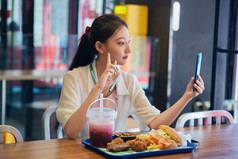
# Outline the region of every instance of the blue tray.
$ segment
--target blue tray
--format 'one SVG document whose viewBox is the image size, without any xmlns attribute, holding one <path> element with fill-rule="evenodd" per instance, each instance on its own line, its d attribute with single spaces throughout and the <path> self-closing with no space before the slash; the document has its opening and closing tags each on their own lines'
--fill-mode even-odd
<svg viewBox="0 0 238 159">
<path fill-rule="evenodd" d="M 142 157 L 153 156 L 169 154 L 182 153 L 191 152 L 198 147 L 197 146 L 197 145 L 193 143 L 189 143 L 188 141 L 188 146 L 184 148 L 173 149 L 167 150 L 147 150 L 139 152 L 132 151 L 131 149 L 130 149 L 126 151 L 116 152 L 112 152 L 108 150 L 105 148 L 98 148 L 90 145 L 90 139 L 85 139 L 81 142 L 87 147 L 100 153 L 109 158 L 117 159 L 126 158 L 131 158 Z"/>
</svg>

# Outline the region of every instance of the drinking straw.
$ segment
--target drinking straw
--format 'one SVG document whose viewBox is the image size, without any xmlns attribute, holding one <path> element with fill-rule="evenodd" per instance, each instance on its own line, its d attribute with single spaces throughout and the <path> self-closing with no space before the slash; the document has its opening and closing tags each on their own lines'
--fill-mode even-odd
<svg viewBox="0 0 238 159">
<path fill-rule="evenodd" d="M 102 117 L 103 109 L 103 94 L 101 92 L 100 97 L 100 119 Z"/>
</svg>

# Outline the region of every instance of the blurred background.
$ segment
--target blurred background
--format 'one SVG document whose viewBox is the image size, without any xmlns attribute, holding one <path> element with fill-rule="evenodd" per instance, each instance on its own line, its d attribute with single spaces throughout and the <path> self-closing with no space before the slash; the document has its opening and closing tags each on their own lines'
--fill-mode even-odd
<svg viewBox="0 0 238 159">
<path fill-rule="evenodd" d="M 131 44 L 132 50 L 127 65 L 121 66 L 122 70 L 129 71 L 136 75 L 150 102 L 162 111 L 174 104 L 183 94 L 190 79 L 195 73 L 196 56 L 199 52 L 203 52 L 201 75 L 204 80 L 206 89 L 203 94 L 193 99 L 182 112 L 189 112 L 203 110 L 225 109 L 231 112 L 237 122 L 236 110 L 237 112 L 238 90 L 237 23 L 237 16 L 238 0 L 232 0 L 126 0 L 7 0 L 1 0 L 0 7 L 0 78 L 1 124 L 13 125 L 20 130 L 26 141 L 42 139 L 41 128 L 41 120 L 43 112 L 50 106 L 58 103 L 63 77 L 74 56 L 80 37 L 84 33 L 86 26 L 90 26 L 95 18 L 103 14 L 116 14 L 127 22 L 132 40 Z"/>
</svg>

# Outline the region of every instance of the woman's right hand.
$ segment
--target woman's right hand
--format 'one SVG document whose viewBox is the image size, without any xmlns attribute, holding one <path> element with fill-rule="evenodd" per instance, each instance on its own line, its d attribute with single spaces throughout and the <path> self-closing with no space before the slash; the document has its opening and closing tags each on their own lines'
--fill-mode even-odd
<svg viewBox="0 0 238 159">
<path fill-rule="evenodd" d="M 115 60 L 114 64 L 111 64 L 110 54 L 108 54 L 106 68 L 98 80 L 98 81 L 94 87 L 93 88 L 89 95 L 86 99 L 78 109 L 78 110 L 73 113 L 65 125 L 64 130 L 67 136 L 73 139 L 77 138 L 78 134 L 82 131 L 84 127 L 87 122 L 87 120 L 86 116 L 89 105 L 97 99 L 98 99 L 99 94 L 102 93 L 106 96 L 111 86 L 115 81 L 118 76 L 119 76 L 120 72 L 117 71 L 116 66 L 117 62 Z"/>
<path fill-rule="evenodd" d="M 111 64 L 111 60 L 110 55 L 108 52 L 107 60 L 107 64 L 106 68 L 100 77 L 97 84 L 96 84 L 99 89 L 101 89 L 101 93 L 102 91 L 105 97 L 108 92 L 111 86 L 115 81 L 119 75 L 120 73 L 121 72 L 117 71 L 116 67 L 117 61 L 114 62 L 114 64 Z"/>
</svg>

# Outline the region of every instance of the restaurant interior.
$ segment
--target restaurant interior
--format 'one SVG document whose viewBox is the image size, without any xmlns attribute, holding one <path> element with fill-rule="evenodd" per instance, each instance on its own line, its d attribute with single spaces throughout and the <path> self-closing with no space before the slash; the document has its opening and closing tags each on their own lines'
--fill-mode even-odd
<svg viewBox="0 0 238 159">
<path fill-rule="evenodd" d="M 57 105 L 62 87 L 63 77 L 69 66 L 75 54 L 80 37 L 85 33 L 86 26 L 90 26 L 95 18 L 104 14 L 116 14 L 127 22 L 131 39 L 131 53 L 127 64 L 119 69 L 133 73 L 137 78 L 151 104 L 163 112 L 176 102 L 183 93 L 189 80 L 195 73 L 197 53 L 203 52 L 201 69 L 200 73 L 205 83 L 205 91 L 188 103 L 182 113 L 212 110 L 225 110 L 231 113 L 234 119 L 234 123 L 238 122 L 238 50 L 237 46 L 238 35 L 237 31 L 238 25 L 238 0 L 109 0 L 1 0 L 0 7 L 0 79 L 1 125 L 12 125 L 21 132 L 24 141 L 42 140 L 42 117 L 46 109 L 53 105 Z M 138 123 L 128 116 L 127 130 L 138 130 Z M 175 127 L 176 120 L 171 126 Z"/>
</svg>

